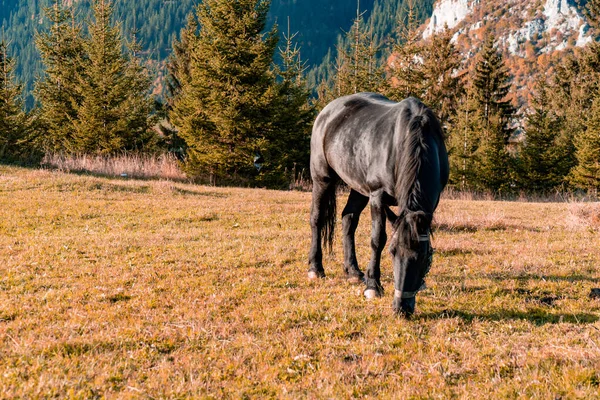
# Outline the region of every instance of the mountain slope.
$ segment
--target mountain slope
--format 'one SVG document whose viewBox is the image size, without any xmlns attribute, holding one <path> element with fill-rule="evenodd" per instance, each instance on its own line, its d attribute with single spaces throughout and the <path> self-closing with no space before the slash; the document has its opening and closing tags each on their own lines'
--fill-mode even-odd
<svg viewBox="0 0 600 400">
<path fill-rule="evenodd" d="M 337 43 L 338 36 L 349 29 L 357 11 L 357 3 L 340 0 L 272 0 L 268 26 L 277 23 L 281 33 L 286 31 L 289 16 L 291 32 L 298 32 L 296 39 L 302 50 L 302 57 L 310 66 L 319 64 L 328 51 Z M 177 37 L 198 0 L 143 0 L 134 2 L 115 1 L 114 19 L 120 21 L 125 37 L 130 37 L 135 28 L 144 50 L 144 56 L 153 61 L 153 65 L 159 66 L 170 55 L 172 40 Z M 9 52 L 17 60 L 16 74 L 25 85 L 25 92 L 30 95 L 35 79 L 39 76 L 42 68 L 34 42 L 34 32 L 47 29 L 47 21 L 43 13 L 43 7 L 50 5 L 52 0 L 0 0 L 0 19 L 5 38 L 9 43 Z M 361 0 L 359 9 L 364 12 L 366 18 L 372 15 L 372 23 L 376 34 L 381 40 L 395 28 L 398 10 L 403 6 L 405 0 Z M 78 21 L 89 18 L 90 0 L 64 0 L 64 4 L 72 4 Z M 422 15 L 430 14 L 433 0 L 426 0 L 418 3 L 418 7 Z M 29 95 L 27 104 L 32 107 L 33 100 Z M 157 74 L 162 71 L 158 67 Z"/>
<path fill-rule="evenodd" d="M 464 58 L 467 69 L 486 36 L 491 33 L 495 35 L 499 49 L 503 52 L 506 62 L 515 78 L 513 92 L 517 106 L 525 106 L 536 81 L 541 74 L 550 74 L 555 63 L 560 55 L 586 45 L 592 41 L 588 26 L 579 6 L 572 0 L 508 0 L 500 2 L 493 0 L 440 0 L 435 3 L 433 14 L 423 28 L 424 39 L 446 27 L 454 31 L 453 39 Z"/>
</svg>

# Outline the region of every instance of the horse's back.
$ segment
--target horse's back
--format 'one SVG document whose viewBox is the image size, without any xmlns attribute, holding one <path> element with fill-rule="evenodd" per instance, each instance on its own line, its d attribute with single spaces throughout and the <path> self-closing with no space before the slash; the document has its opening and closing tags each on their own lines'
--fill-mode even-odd
<svg viewBox="0 0 600 400">
<path fill-rule="evenodd" d="M 314 125 L 311 140 L 311 172 L 316 179 L 329 176 L 332 171 L 351 187 L 365 195 L 381 187 L 383 182 L 392 182 L 395 152 L 393 139 L 396 121 L 401 108 L 400 103 L 394 102 L 379 94 L 373 93 L 360 93 L 336 99 L 327 105 L 318 116 Z M 393 191 L 391 187 L 386 189 Z"/>
</svg>

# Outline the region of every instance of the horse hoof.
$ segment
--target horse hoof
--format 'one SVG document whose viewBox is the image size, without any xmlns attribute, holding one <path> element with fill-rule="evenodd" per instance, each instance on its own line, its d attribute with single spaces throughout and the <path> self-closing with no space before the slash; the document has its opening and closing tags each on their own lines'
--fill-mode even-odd
<svg viewBox="0 0 600 400">
<path fill-rule="evenodd" d="M 325 276 L 325 274 L 324 273 L 320 273 L 316 271 L 312 270 L 311 269 L 308 273 L 308 277 L 310 280 L 314 280 L 320 278 L 324 278 Z"/>
<path fill-rule="evenodd" d="M 374 289 L 366 289 L 364 292 L 364 296 L 368 299 L 373 299 L 379 297 L 379 293 Z"/>
</svg>

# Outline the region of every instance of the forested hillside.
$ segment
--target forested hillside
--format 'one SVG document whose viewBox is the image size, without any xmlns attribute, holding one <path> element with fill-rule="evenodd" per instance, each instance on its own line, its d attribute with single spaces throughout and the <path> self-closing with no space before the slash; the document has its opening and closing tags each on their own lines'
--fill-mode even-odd
<svg viewBox="0 0 600 400">
<path fill-rule="evenodd" d="M 287 31 L 287 21 L 289 16 L 291 32 L 298 32 L 296 39 L 301 49 L 301 56 L 311 66 L 320 64 L 329 49 L 335 46 L 339 35 L 350 29 L 352 19 L 356 17 L 357 3 L 339 0 L 306 0 L 302 1 L 282 0 L 273 0 L 267 26 L 277 23 L 281 32 Z M 156 66 L 162 65 L 162 61 L 170 55 L 173 39 L 178 36 L 197 0 L 143 0 L 134 2 L 118 1 L 114 2 L 114 19 L 119 22 L 125 37 L 130 37 L 135 31 L 147 58 L 154 61 Z M 16 76 L 25 84 L 25 93 L 30 94 L 36 77 L 41 69 L 39 55 L 35 47 L 33 38 L 36 31 L 48 29 L 48 21 L 43 15 L 43 8 L 50 4 L 50 0 L 0 0 L 0 19 L 4 36 L 9 45 L 8 51 L 16 60 Z M 405 0 L 362 0 L 359 5 L 366 18 L 372 16 L 371 20 L 375 33 L 381 40 L 393 31 Z M 90 2 L 85 0 L 76 1 L 70 0 L 64 3 L 73 3 L 73 11 L 78 18 L 90 18 Z M 419 1 L 417 7 L 422 20 L 426 18 L 431 12 L 433 0 Z M 27 103 L 32 106 L 32 99 L 29 95 Z"/>
</svg>

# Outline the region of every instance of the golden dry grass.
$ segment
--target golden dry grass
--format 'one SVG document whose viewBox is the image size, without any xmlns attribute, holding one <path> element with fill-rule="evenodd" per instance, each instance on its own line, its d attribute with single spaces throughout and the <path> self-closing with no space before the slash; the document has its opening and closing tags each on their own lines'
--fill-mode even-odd
<svg viewBox="0 0 600 400">
<path fill-rule="evenodd" d="M 65 155 L 48 153 L 42 160 L 42 165 L 45 167 L 65 172 L 88 173 L 109 177 L 116 177 L 125 176 L 130 178 L 143 179 L 165 179 L 179 181 L 184 181 L 188 180 L 186 176 L 180 169 L 179 162 L 175 156 L 171 154 L 161 154 L 157 155 L 149 154 L 130 154 L 126 153 L 114 156 L 90 155 L 83 154 L 79 155 Z"/>
<path fill-rule="evenodd" d="M 599 286 L 600 244 L 598 226 L 585 221 L 586 212 L 574 211 L 573 204 L 443 200 L 436 218 L 435 255 L 427 290 L 418 296 L 417 313 L 409 322 L 392 314 L 392 276 L 389 256 L 384 254 L 382 281 L 387 292 L 381 300 L 365 301 L 361 288 L 343 281 L 339 238 L 334 256 L 326 260 L 327 279 L 317 282 L 306 281 L 310 193 L 206 187 L 163 181 L 132 181 L 0 167 L 0 398 L 72 397 L 77 398 L 487 398 L 600 398 L 600 301 L 588 298 L 589 289 Z M 357 240 L 359 260 L 364 264 L 369 256 L 369 212 L 360 224 Z M 597 207 L 593 204 L 579 204 L 575 207 Z"/>
</svg>

